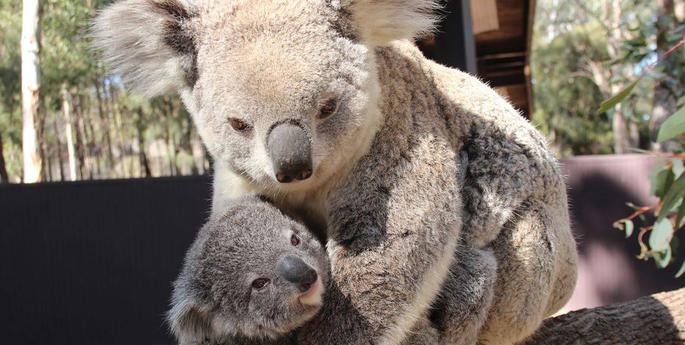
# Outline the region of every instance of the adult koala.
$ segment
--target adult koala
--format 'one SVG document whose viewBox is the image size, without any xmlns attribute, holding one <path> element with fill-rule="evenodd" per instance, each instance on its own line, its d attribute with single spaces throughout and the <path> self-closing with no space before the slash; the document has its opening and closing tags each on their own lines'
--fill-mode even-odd
<svg viewBox="0 0 685 345">
<path fill-rule="evenodd" d="M 221 0 L 192 2 L 185 0 L 124 0 L 102 11 L 93 30 L 105 57 L 133 88 L 151 95 L 178 90 L 215 162 L 214 212 L 219 212 L 228 200 L 246 194 L 264 194 L 275 200 L 281 209 L 302 215 L 327 243 L 331 267 L 331 283 L 323 310 L 303 330 L 299 343 L 338 344 L 399 344 L 416 321 L 425 316 L 441 287 L 459 242 L 478 248 L 491 247 L 497 259 L 498 273 L 493 303 L 478 340 L 485 344 L 511 344 L 532 333 L 544 317 L 558 310 L 569 297 L 575 282 L 576 251 L 569 225 L 565 186 L 556 162 L 539 133 L 499 96 L 472 76 L 428 61 L 409 40 L 431 29 L 434 0 Z M 468 166 L 461 166 L 460 152 L 468 156 Z"/>
</svg>

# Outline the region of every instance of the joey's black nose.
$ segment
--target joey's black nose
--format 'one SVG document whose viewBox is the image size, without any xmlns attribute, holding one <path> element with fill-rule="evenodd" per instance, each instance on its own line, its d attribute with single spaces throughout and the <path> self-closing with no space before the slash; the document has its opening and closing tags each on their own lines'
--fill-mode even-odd
<svg viewBox="0 0 685 345">
<path fill-rule="evenodd" d="M 312 175 L 311 143 L 310 138 L 305 129 L 296 124 L 287 122 L 279 124 L 272 128 L 267 136 L 267 148 L 274 170 L 276 178 L 280 183 L 289 183 L 295 180 L 304 180 L 308 178 Z"/>
<path fill-rule="evenodd" d="M 318 277 L 316 270 L 315 270 L 299 258 L 294 256 L 284 256 L 277 264 L 277 273 L 286 280 L 294 284 L 298 287 L 299 291 L 304 292 L 310 289 L 310 288 L 316 281 Z"/>
</svg>

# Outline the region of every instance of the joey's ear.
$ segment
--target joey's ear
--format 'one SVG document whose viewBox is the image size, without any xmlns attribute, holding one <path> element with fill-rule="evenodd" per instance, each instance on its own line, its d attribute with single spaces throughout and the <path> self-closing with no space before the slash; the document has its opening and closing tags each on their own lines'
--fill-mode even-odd
<svg viewBox="0 0 685 345">
<path fill-rule="evenodd" d="M 178 303 L 175 303 L 171 310 L 167 313 L 167 319 L 172 332 L 178 340 L 179 345 L 189 345 L 202 344 L 208 339 L 212 339 L 212 327 L 210 318 L 208 312 L 192 301 L 184 300 Z"/>
<path fill-rule="evenodd" d="M 186 0 L 124 0 L 111 5 L 100 12 L 93 22 L 92 33 L 95 48 L 101 49 L 104 60 L 113 68 L 113 72 L 119 74 L 131 88 L 148 96 L 153 96 L 169 91 L 175 91 L 186 86 L 192 87 L 197 79 L 196 57 L 197 53 L 195 28 L 197 12 Z"/>
<path fill-rule="evenodd" d="M 435 12 L 441 7 L 436 0 L 333 0 L 333 3 L 342 9 L 352 14 L 352 19 L 360 34 L 363 41 L 368 44 L 375 46 L 387 45 L 390 41 L 400 39 L 412 39 L 433 31 L 436 18 Z"/>
</svg>

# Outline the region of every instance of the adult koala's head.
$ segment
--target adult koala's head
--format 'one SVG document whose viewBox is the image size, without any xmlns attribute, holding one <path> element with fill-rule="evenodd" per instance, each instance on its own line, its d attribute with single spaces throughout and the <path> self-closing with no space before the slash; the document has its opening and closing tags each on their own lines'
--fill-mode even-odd
<svg viewBox="0 0 685 345">
<path fill-rule="evenodd" d="M 307 189 L 318 185 L 368 146 L 378 126 L 380 116 L 377 104 L 379 90 L 373 51 L 375 47 L 388 44 L 392 40 L 410 38 L 431 28 L 433 22 L 431 13 L 436 1 L 425 0 L 124 0 L 104 9 L 94 23 L 95 45 L 103 50 L 105 58 L 131 87 L 151 96 L 170 90 L 179 91 L 194 119 L 205 144 L 217 162 L 252 181 L 277 191 Z"/>
<path fill-rule="evenodd" d="M 301 225 L 283 214 L 274 206 L 255 197 L 243 197 L 234 201 L 221 217 L 214 217 L 202 228 L 188 253 L 181 273 L 174 286 L 171 310 L 168 315 L 172 330 L 178 338 L 181 345 L 202 343 L 206 340 L 219 343 L 232 337 L 255 338 L 276 338 L 286 335 L 301 326 L 318 312 L 322 304 L 322 296 L 328 280 L 328 263 L 325 251 L 319 242 Z"/>
</svg>

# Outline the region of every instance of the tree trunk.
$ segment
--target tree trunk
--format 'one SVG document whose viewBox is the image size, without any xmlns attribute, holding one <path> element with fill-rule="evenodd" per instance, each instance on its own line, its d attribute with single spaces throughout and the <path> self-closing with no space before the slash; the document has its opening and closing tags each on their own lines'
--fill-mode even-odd
<svg viewBox="0 0 685 345">
<path fill-rule="evenodd" d="M 36 121 L 36 130 L 37 136 L 36 136 L 39 149 L 39 157 L 41 164 L 41 174 L 40 181 L 52 181 L 51 170 L 51 164 L 48 150 L 46 146 L 45 125 L 45 115 L 41 115 L 39 111 Z"/>
<path fill-rule="evenodd" d="M 21 46 L 22 63 L 21 67 L 22 89 L 22 117 L 23 121 L 22 136 L 23 166 L 23 183 L 39 183 L 41 174 L 41 162 L 35 124 L 39 108 L 39 74 L 40 28 L 39 24 L 40 16 L 39 0 L 23 0 L 23 14 Z"/>
<path fill-rule="evenodd" d="M 60 133 L 60 126 L 58 117 L 61 115 L 58 112 L 52 113 L 52 125 L 55 137 L 56 144 L 54 149 L 56 152 L 58 163 L 58 167 L 59 177 L 60 181 L 64 181 L 65 174 L 64 169 L 64 157 L 62 153 L 62 143 Z"/>
<path fill-rule="evenodd" d="M 628 132 L 628 124 L 626 119 L 621 109 L 621 105 L 617 105 L 617 107 L 613 115 L 612 125 L 614 137 L 614 153 L 619 154 L 623 154 L 628 153 L 630 146 L 630 142 Z"/>
<path fill-rule="evenodd" d="M 138 154 L 140 166 L 143 171 L 145 177 L 151 177 L 152 175 L 147 156 L 145 152 L 145 142 L 143 128 L 143 113 L 141 108 L 137 109 L 136 125 L 138 144 L 139 154 Z"/>
<path fill-rule="evenodd" d="M 529 340 L 525 341 L 522 345 L 611 344 L 653 344 L 666 345 L 685 344 L 685 288 L 673 291 L 644 297 L 628 302 L 590 309 L 584 309 L 546 320 L 541 327 Z"/>
<path fill-rule="evenodd" d="M 0 132 L 0 184 L 5 183 L 9 183 L 8 173 L 7 173 L 5 160 L 4 157 L 3 145 L 2 136 Z"/>
<path fill-rule="evenodd" d="M 667 143 L 656 143 L 657 134 L 662 123 L 671 115 L 676 111 L 676 100 L 665 80 L 659 80 L 654 87 L 653 110 L 649 124 L 650 138 L 653 143 L 652 148 L 658 151 L 673 149 L 678 146 Z M 675 28 L 675 9 L 673 0 L 658 0 L 658 17 L 661 19 L 656 21 L 657 33 L 657 54 L 662 57 L 670 48 L 666 33 Z M 664 70 L 668 71 L 678 67 L 673 65 L 672 59 L 667 59 L 662 62 Z"/>
<path fill-rule="evenodd" d="M 101 126 L 102 135 L 104 136 L 105 143 L 104 143 L 107 154 L 107 158 L 105 167 L 108 172 L 108 177 L 112 177 L 111 172 L 114 160 L 114 157 L 112 145 L 112 140 L 110 130 L 109 122 L 103 110 L 102 85 L 102 80 L 97 74 L 94 83 L 96 92 L 97 108 L 98 113 Z M 111 114 L 112 109 L 108 109 L 111 111 L 109 113 Z"/>
<path fill-rule="evenodd" d="M 113 128 L 114 132 L 114 137 L 117 138 L 118 143 L 117 143 L 119 155 L 117 158 L 121 168 L 120 173 L 120 177 L 127 178 L 131 177 L 131 169 L 129 169 L 126 160 L 126 148 L 127 144 L 123 134 L 122 119 L 121 112 L 115 110 L 114 115 L 114 124 Z"/>
<path fill-rule="evenodd" d="M 90 159 L 90 178 L 92 179 L 96 176 L 101 176 L 100 161 L 99 162 L 100 153 L 99 155 L 100 148 L 96 139 L 96 133 L 93 124 L 92 111 L 91 98 L 87 96 L 81 95 L 84 110 L 83 117 L 84 126 L 87 142 L 87 155 Z"/>
<path fill-rule="evenodd" d="M 69 180 L 74 182 L 77 178 L 76 161 L 76 152 L 74 143 L 73 132 L 72 128 L 73 124 L 71 113 L 71 106 L 70 104 L 71 96 L 67 90 L 66 85 L 62 85 L 62 109 L 64 117 L 65 123 L 65 134 L 67 142 L 67 146 L 69 169 Z"/>
<path fill-rule="evenodd" d="M 605 22 L 604 26 L 609 30 L 607 33 L 607 47 L 609 55 L 612 60 L 618 59 L 621 54 L 621 47 L 625 39 L 622 25 L 623 11 L 621 0 L 611 0 L 604 3 L 604 10 Z M 628 152 L 630 148 L 630 138 L 628 121 L 626 118 L 621 104 L 617 104 L 613 115 L 612 124 L 612 129 L 614 137 L 614 153 L 619 154 L 623 154 Z M 625 71 L 621 70 L 622 66 L 616 64 L 607 70 L 610 72 L 605 81 L 610 84 L 609 89 L 604 89 L 610 92 L 609 96 L 615 95 L 623 89 L 627 84 L 625 81 L 617 81 L 616 77 L 625 75 Z M 622 80 L 628 78 L 620 78 Z"/>
<path fill-rule="evenodd" d="M 78 95 L 72 95 L 71 102 L 73 109 L 74 114 L 75 138 L 76 155 L 77 159 L 78 166 L 77 167 L 78 175 L 82 180 L 86 179 L 87 173 L 85 165 L 85 141 L 82 130 L 80 124 L 81 111 L 80 106 L 81 106 L 80 101 Z"/>
<path fill-rule="evenodd" d="M 675 0 L 674 8 L 676 19 L 680 22 L 681 22 L 685 21 L 685 0 Z"/>
<path fill-rule="evenodd" d="M 179 145 L 181 151 L 190 158 L 190 171 L 191 175 L 196 175 L 199 173 L 195 160 L 193 153 L 192 140 L 192 136 L 193 124 L 189 116 L 187 116 L 182 120 L 183 128 L 183 134 L 181 137 Z"/>
<path fill-rule="evenodd" d="M 163 136 L 167 146 L 168 166 L 169 171 L 167 175 L 169 176 L 173 176 L 177 175 L 176 154 L 176 149 L 171 130 L 171 124 L 173 120 L 174 114 L 174 110 L 170 100 L 168 96 L 163 97 L 163 105 L 160 112 L 162 117 L 165 124 L 165 127 Z"/>
</svg>

